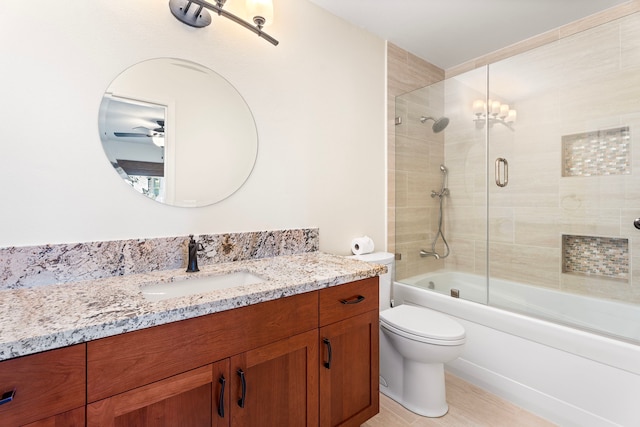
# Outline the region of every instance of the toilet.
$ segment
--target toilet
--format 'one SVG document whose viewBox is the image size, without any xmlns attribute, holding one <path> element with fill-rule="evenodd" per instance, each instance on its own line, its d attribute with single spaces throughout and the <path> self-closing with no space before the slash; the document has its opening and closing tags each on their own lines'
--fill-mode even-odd
<svg viewBox="0 0 640 427">
<path fill-rule="evenodd" d="M 465 331 L 462 325 L 446 315 L 430 309 L 404 304 L 391 308 L 391 288 L 394 264 L 394 254 L 381 252 L 355 256 L 354 258 L 367 262 L 387 265 L 388 272 L 380 277 L 380 391 L 413 412 L 426 417 L 441 417 L 448 412 L 445 388 L 444 364 L 459 357 L 463 349 L 465 341 Z"/>
</svg>

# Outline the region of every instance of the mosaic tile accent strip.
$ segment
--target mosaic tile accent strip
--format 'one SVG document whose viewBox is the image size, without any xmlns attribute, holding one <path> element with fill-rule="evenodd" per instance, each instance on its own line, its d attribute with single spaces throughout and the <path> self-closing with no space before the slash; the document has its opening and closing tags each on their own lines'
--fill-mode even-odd
<svg viewBox="0 0 640 427">
<path fill-rule="evenodd" d="M 631 154 L 630 150 L 631 144 L 629 127 L 621 127 L 619 128 L 562 136 L 562 176 L 594 176 L 631 174 Z"/>
<path fill-rule="evenodd" d="M 188 256 L 188 236 L 110 241 L 19 247 L 0 248 L 0 290 L 38 287 L 48 285 L 175 269 L 186 267 Z M 198 260 L 199 267 L 212 264 L 315 252 L 319 251 L 319 229 L 292 229 L 285 230 L 203 235 L 194 236 L 205 248 L 199 253 Z"/>
<path fill-rule="evenodd" d="M 599 276 L 610 278 L 627 280 L 629 276 L 629 239 L 621 238 L 595 237 L 591 236 L 562 235 L 563 257 L 563 273 L 574 273 Z"/>
</svg>

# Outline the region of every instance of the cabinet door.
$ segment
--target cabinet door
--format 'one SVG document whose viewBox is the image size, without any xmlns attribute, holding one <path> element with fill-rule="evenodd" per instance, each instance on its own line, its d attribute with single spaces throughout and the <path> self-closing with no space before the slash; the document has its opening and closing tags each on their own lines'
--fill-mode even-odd
<svg viewBox="0 0 640 427">
<path fill-rule="evenodd" d="M 240 354 L 231 358 L 232 392 L 231 410 L 232 414 L 231 426 L 276 426 L 281 427 L 318 426 L 318 340 L 317 329 Z"/>
<path fill-rule="evenodd" d="M 379 352 L 378 311 L 375 310 L 320 328 L 321 357 L 320 378 L 320 423 L 321 427 L 332 426 L 359 426 L 379 412 Z"/>
<path fill-rule="evenodd" d="M 55 419 L 57 415 L 85 406 L 86 362 L 86 348 L 85 344 L 82 344 L 30 355 L 4 361 L 0 363 L 0 395 L 4 393 L 14 391 L 15 395 L 12 401 L 0 405 L 0 425 L 5 426 L 24 425 L 38 420 Z"/>
<path fill-rule="evenodd" d="M 219 395 L 219 376 L 221 372 L 225 374 L 225 364 L 229 361 L 224 361 L 202 367 L 92 403 L 87 406 L 87 426 L 105 427 L 110 426 L 118 427 L 139 426 L 168 427 L 179 426 L 183 427 L 222 426 L 228 426 L 229 417 L 223 418 L 218 415 L 217 404 L 218 400 L 213 397 Z"/>
</svg>

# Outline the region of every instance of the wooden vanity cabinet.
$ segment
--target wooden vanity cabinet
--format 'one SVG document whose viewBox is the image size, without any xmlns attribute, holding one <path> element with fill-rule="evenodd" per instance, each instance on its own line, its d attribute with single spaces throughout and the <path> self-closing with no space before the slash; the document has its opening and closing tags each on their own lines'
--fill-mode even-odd
<svg viewBox="0 0 640 427">
<path fill-rule="evenodd" d="M 77 345 L 0 362 L 0 386 L 3 392 L 15 389 L 15 400 L 0 406 L 0 425 L 38 427 L 83 426 L 95 427 L 122 426 L 240 427 L 261 426 L 358 426 L 378 412 L 378 278 L 372 278 L 343 285 L 122 334 Z"/>
<path fill-rule="evenodd" d="M 14 399 L 0 406 L 0 426 L 20 426 L 27 425 L 33 427 L 60 426 L 76 426 L 84 424 L 85 412 L 85 395 L 86 373 L 85 343 L 72 346 L 16 358 L 0 362 L 0 389 L 3 394 L 15 389 Z"/>
<path fill-rule="evenodd" d="M 194 427 L 211 426 L 218 427 L 241 426 L 318 426 L 317 365 L 318 353 L 316 329 L 233 356 L 215 363 L 198 368 L 88 404 L 87 425 L 105 427 L 151 426 L 156 427 L 169 426 Z"/>
<path fill-rule="evenodd" d="M 87 342 L 87 401 L 91 403 L 193 369 L 317 328 L 318 295 L 315 291 L 194 318 L 175 322 Z"/>
<path fill-rule="evenodd" d="M 320 291 L 320 341 L 321 345 L 320 386 L 320 427 L 359 426 L 379 412 L 379 302 L 378 277 L 326 289 Z"/>
<path fill-rule="evenodd" d="M 87 426 L 227 426 L 276 425 L 280 426 L 317 425 L 318 394 L 317 361 L 318 293 L 313 292 L 267 302 L 89 342 L 87 354 L 88 395 Z M 224 416 L 219 414 L 222 375 L 225 379 Z M 244 375 L 245 393 L 242 401 L 242 380 L 239 371 Z"/>
</svg>

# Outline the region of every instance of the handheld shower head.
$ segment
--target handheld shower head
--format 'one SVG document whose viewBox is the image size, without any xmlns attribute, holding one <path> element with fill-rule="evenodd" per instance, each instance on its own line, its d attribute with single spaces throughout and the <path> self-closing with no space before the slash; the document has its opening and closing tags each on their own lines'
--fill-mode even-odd
<svg viewBox="0 0 640 427">
<path fill-rule="evenodd" d="M 420 119 L 421 123 L 425 123 L 428 120 L 433 120 L 434 122 L 432 126 L 432 129 L 434 133 L 438 133 L 442 131 L 448 126 L 449 122 L 449 118 L 448 118 L 444 116 L 437 119 L 436 119 L 432 117 L 428 117 L 422 116 Z"/>
<path fill-rule="evenodd" d="M 450 194 L 447 185 L 448 171 L 447 167 L 443 164 L 440 165 L 440 170 L 442 174 L 442 183 L 440 191 L 433 191 L 431 192 L 431 196 L 432 198 L 439 197 L 441 200 L 443 196 L 447 196 Z"/>
</svg>

